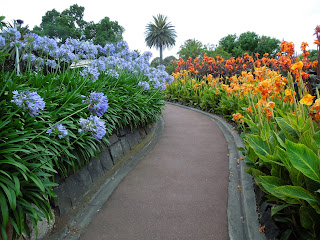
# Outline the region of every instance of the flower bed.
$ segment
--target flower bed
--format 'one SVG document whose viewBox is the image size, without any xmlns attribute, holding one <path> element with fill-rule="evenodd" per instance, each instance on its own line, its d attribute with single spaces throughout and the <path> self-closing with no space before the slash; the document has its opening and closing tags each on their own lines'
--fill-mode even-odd
<svg viewBox="0 0 320 240">
<path fill-rule="evenodd" d="M 63 44 L 58 45 L 55 40 L 45 37 L 40 37 L 34 34 L 22 35 L 14 29 L 5 29 L 0 35 L 0 66 L 1 70 L 0 75 L 1 86 L 0 91 L 0 103 L 1 107 L 0 122 L 0 208 L 1 212 L 0 225 L 2 238 L 6 239 L 6 232 L 5 228 L 9 222 L 13 226 L 14 236 L 20 236 L 24 233 L 29 233 L 27 218 L 36 226 L 37 221 L 44 217 L 48 219 L 52 218 L 49 201 L 56 196 L 52 189 L 57 186 L 54 177 L 57 173 L 61 178 L 65 178 L 87 164 L 95 156 L 102 150 L 103 145 L 108 145 L 110 136 L 118 129 L 126 127 L 130 129 L 146 126 L 155 122 L 158 118 L 164 105 L 163 98 L 161 92 L 173 79 L 161 67 L 156 69 L 149 66 L 150 53 L 139 54 L 130 50 L 125 42 L 121 42 L 116 45 L 108 44 L 104 47 L 69 39 Z M 20 52 L 20 73 L 12 63 L 11 54 L 16 46 Z M 70 68 L 71 64 L 81 60 L 88 60 L 89 66 L 78 68 Z"/>
</svg>

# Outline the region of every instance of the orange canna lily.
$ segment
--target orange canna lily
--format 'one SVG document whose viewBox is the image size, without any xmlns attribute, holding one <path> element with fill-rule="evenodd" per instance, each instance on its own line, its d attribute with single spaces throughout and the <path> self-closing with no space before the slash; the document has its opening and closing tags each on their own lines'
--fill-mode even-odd
<svg viewBox="0 0 320 240">
<path fill-rule="evenodd" d="M 267 103 L 267 106 L 273 109 L 275 107 L 275 103 L 271 101 Z"/>
</svg>

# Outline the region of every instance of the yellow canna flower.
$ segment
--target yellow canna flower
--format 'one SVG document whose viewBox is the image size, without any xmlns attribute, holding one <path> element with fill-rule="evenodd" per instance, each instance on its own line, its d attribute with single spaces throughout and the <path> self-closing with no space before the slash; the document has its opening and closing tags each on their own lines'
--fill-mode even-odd
<svg viewBox="0 0 320 240">
<path fill-rule="evenodd" d="M 308 94 L 304 96 L 300 101 L 301 104 L 310 106 L 310 104 L 311 106 L 313 102 L 313 98 L 315 98 L 315 96 L 310 96 L 312 95 Z"/>
</svg>

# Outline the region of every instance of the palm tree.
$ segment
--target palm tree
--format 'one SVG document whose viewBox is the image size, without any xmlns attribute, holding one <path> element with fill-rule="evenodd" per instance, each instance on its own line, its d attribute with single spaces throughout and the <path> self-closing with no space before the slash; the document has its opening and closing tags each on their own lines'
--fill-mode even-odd
<svg viewBox="0 0 320 240">
<path fill-rule="evenodd" d="M 174 30 L 174 26 L 169 22 L 167 22 L 167 17 L 160 14 L 158 14 L 157 17 L 153 16 L 154 22 L 150 22 L 146 27 L 145 37 L 145 41 L 148 47 L 156 47 L 156 49 L 160 49 L 160 64 L 162 64 L 163 58 L 162 53 L 163 49 L 167 47 L 171 47 L 175 45 L 176 31 Z"/>
</svg>

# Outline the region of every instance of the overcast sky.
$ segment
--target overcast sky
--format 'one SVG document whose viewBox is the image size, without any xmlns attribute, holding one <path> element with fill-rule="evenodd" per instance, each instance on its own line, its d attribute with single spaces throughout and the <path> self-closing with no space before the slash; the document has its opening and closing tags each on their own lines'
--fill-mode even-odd
<svg viewBox="0 0 320 240">
<path fill-rule="evenodd" d="M 176 44 L 173 48 L 164 50 L 164 57 L 172 55 L 176 57 L 180 47 L 187 39 L 195 39 L 200 41 L 204 44 L 218 44 L 219 40 L 229 34 L 235 34 L 239 35 L 244 32 L 253 31 L 260 36 L 264 35 L 295 43 L 296 51 L 300 51 L 300 46 L 303 41 L 309 43 L 309 49 L 316 49 L 314 42 L 315 38 L 314 33 L 315 26 L 320 25 L 320 0 L 270 0 L 266 1 L 254 0 L 200 0 L 196 1 L 176 0 L 111 0 L 107 1 L 99 0 L 29 0 L 16 0 L 14 1 L 2 1 L 0 8 L 0 15 L 5 16 L 7 21 L 15 19 L 21 19 L 32 28 L 41 23 L 42 17 L 48 11 L 54 8 L 60 12 L 75 4 L 85 7 L 84 20 L 98 22 L 106 16 L 115 21 L 125 28 L 123 36 L 128 43 L 131 50 L 137 49 L 142 52 L 151 51 L 154 57 L 159 56 L 158 50 L 148 48 L 144 41 L 144 34 L 146 25 L 153 20 L 152 16 L 159 14 L 165 15 L 175 28 L 177 33 Z"/>
</svg>

